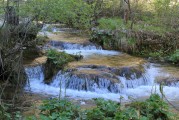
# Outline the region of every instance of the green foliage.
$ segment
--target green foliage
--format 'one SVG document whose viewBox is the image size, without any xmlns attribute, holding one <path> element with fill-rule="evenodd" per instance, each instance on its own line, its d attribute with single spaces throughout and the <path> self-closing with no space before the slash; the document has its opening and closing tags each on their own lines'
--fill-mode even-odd
<svg viewBox="0 0 179 120">
<path fill-rule="evenodd" d="M 163 60 L 164 60 L 164 58 L 167 54 L 163 52 L 165 51 L 161 49 L 157 51 L 158 50 L 152 50 L 149 48 L 150 49 L 146 48 L 141 48 L 144 50 L 135 52 L 135 54 L 140 56 L 143 57 L 150 58 L 152 60 L 160 60 L 158 61 Z"/>
<path fill-rule="evenodd" d="M 87 113 L 87 119 L 90 120 L 113 120 L 113 119 L 115 115 L 115 113 L 118 109 L 120 107 L 117 102 L 114 102 L 110 100 L 107 101 L 101 98 L 97 98 L 99 99 L 94 99 L 97 107 L 91 110 L 88 110 Z"/>
<path fill-rule="evenodd" d="M 22 115 L 20 111 L 16 111 L 14 116 L 14 120 L 21 120 L 22 119 Z"/>
<path fill-rule="evenodd" d="M 156 19 L 151 19 L 147 17 L 145 17 L 147 18 L 143 17 L 148 20 L 143 21 L 145 22 L 135 23 L 133 26 L 133 30 L 140 31 L 144 31 L 157 32 L 159 34 L 163 34 L 168 31 L 171 31 L 171 29 L 167 27 L 163 26 L 156 25 L 154 24 L 160 20 Z M 124 19 L 118 18 L 102 18 L 98 20 L 99 25 L 98 26 L 99 29 L 108 30 L 114 30 L 118 29 L 122 30 L 126 30 L 130 29 L 131 21 L 129 21 L 126 25 L 123 20 Z"/>
<path fill-rule="evenodd" d="M 83 29 L 88 29 L 90 26 L 90 22 L 92 14 L 92 10 L 91 6 L 82 0 L 77 0 L 79 1 L 73 0 L 34 0 L 30 0 L 32 1 L 27 1 L 26 4 L 22 5 L 22 8 L 23 10 L 21 14 L 26 15 L 27 13 L 33 16 L 36 15 L 40 18 L 38 19 L 49 22 L 54 22 L 58 21 L 73 27 Z"/>
<path fill-rule="evenodd" d="M 121 111 L 116 112 L 115 116 L 115 120 L 127 120 L 131 119 L 134 120 L 138 120 L 138 117 L 136 109 L 132 108 L 133 107 L 129 107 L 123 110 L 119 110 Z"/>
<path fill-rule="evenodd" d="M 41 113 L 40 114 L 40 120 L 171 120 L 175 119 L 175 116 L 169 112 L 169 108 L 168 104 L 163 101 L 158 94 L 152 94 L 148 99 L 142 102 L 133 102 L 129 104 L 124 107 L 122 107 L 119 103 L 108 100 L 107 101 L 101 98 L 99 98 L 95 99 L 96 107 L 88 110 L 82 111 L 79 106 L 76 106 L 69 101 L 65 99 L 60 100 L 58 99 L 47 100 L 42 103 L 44 104 L 40 106 Z M 26 120 L 36 120 L 35 117 L 30 117 Z"/>
<path fill-rule="evenodd" d="M 103 120 L 105 117 L 103 112 L 98 108 L 93 108 L 95 109 L 90 110 L 87 112 L 87 116 L 88 120 Z"/>
<path fill-rule="evenodd" d="M 157 51 L 155 52 L 149 52 L 149 56 L 151 57 L 158 58 L 162 56 L 163 54 L 163 52 L 161 51 Z"/>
<path fill-rule="evenodd" d="M 179 49 L 177 49 L 174 53 L 169 56 L 169 61 L 170 61 L 174 63 L 179 63 Z"/>
<path fill-rule="evenodd" d="M 34 116 L 29 116 L 24 118 L 26 119 L 24 120 L 36 120 L 38 119 Z"/>
<path fill-rule="evenodd" d="M 171 31 L 170 28 L 168 28 L 164 26 L 156 26 L 149 23 L 149 24 L 146 22 L 138 24 L 136 24 L 134 25 L 133 29 L 137 31 L 145 31 L 159 33 L 157 34 L 162 35 L 168 31 Z"/>
<path fill-rule="evenodd" d="M 117 36 L 115 36 L 113 32 L 108 30 L 100 30 L 96 29 L 98 30 L 94 30 L 91 35 L 90 41 L 94 42 L 100 45 L 105 49 L 117 49 L 119 47 L 118 44 L 119 41 L 117 40 L 119 40 Z"/>
<path fill-rule="evenodd" d="M 126 28 L 125 27 L 123 20 L 118 18 L 102 18 L 98 20 L 99 26 L 98 24 L 99 29 L 102 29 L 113 30 Z"/>
<path fill-rule="evenodd" d="M 18 111 L 16 111 L 13 113 L 8 112 L 9 108 L 9 106 L 5 104 L 2 104 L 1 102 L 0 109 L 0 120 L 21 120 L 22 118 L 22 116 L 20 112 Z"/>
<path fill-rule="evenodd" d="M 7 107 L 5 107 L 5 106 L 1 104 L 0 107 L 0 119 L 3 120 L 10 120 L 11 118 L 11 114 L 7 112 Z"/>
<path fill-rule="evenodd" d="M 133 37 L 131 37 L 127 39 L 129 45 L 135 45 L 136 43 L 136 39 Z"/>
<path fill-rule="evenodd" d="M 114 117 L 115 113 L 117 110 L 119 106 L 117 103 L 110 100 L 107 101 L 101 98 L 97 99 L 96 98 L 95 102 L 97 106 L 98 109 L 99 107 L 99 111 L 100 110 L 104 113 L 105 117 Z"/>
<path fill-rule="evenodd" d="M 150 98 L 143 102 L 135 102 L 130 105 L 131 107 L 135 108 L 139 111 L 140 115 L 146 117 L 150 120 L 158 120 L 162 119 L 161 120 L 165 119 L 166 120 L 170 120 L 171 115 L 170 117 L 169 107 L 167 103 L 162 99 L 160 97 L 158 94 L 152 94 L 150 97 Z"/>
<path fill-rule="evenodd" d="M 75 59 L 73 55 L 70 55 L 64 52 L 58 52 L 57 50 L 53 49 L 49 50 L 48 49 L 47 54 L 48 60 L 50 61 L 55 65 L 56 65 L 57 68 L 61 68 L 66 64 L 69 62 L 76 60 Z"/>
<path fill-rule="evenodd" d="M 36 45 L 43 45 L 47 42 L 48 38 L 47 36 L 37 36 L 36 41 Z"/>
<path fill-rule="evenodd" d="M 47 100 L 43 102 L 43 106 L 42 104 L 39 109 L 41 110 L 41 112 L 40 116 L 41 120 L 58 120 L 56 119 L 63 120 L 72 120 L 78 117 L 79 117 L 79 109 L 80 111 L 79 107 L 73 104 L 67 100 L 65 99 L 60 100 L 58 99 L 53 99 L 51 100 Z"/>
</svg>

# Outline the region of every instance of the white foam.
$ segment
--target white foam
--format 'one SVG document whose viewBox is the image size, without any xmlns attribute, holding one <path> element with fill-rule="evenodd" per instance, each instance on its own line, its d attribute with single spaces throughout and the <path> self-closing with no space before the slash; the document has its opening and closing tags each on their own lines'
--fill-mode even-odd
<svg viewBox="0 0 179 120">
<path fill-rule="evenodd" d="M 106 55 L 110 56 L 114 55 L 118 55 L 121 53 L 116 51 L 102 50 L 80 50 L 74 49 L 76 50 L 58 50 L 61 51 L 65 51 L 66 53 L 75 55 L 79 54 L 84 56 L 85 57 L 93 55 Z"/>
<path fill-rule="evenodd" d="M 159 86 L 157 85 L 155 86 L 142 86 L 135 88 L 126 89 L 124 93 L 118 93 L 118 94 L 106 92 L 99 92 L 81 91 L 69 89 L 66 89 L 66 97 L 67 96 L 71 97 L 69 98 L 80 99 L 78 98 L 85 99 L 100 98 L 111 99 L 109 100 L 119 101 L 119 100 L 121 96 L 124 97 L 125 101 L 126 99 L 127 101 L 129 96 L 133 98 L 147 97 L 151 95 L 151 93 L 158 93 L 160 94 Z M 34 80 L 30 82 L 30 86 L 31 92 L 36 93 L 46 94 L 56 96 L 58 96 L 60 91 L 60 87 L 56 87 L 45 84 L 43 82 L 39 81 L 39 82 Z M 178 100 L 179 98 L 179 92 L 178 94 L 179 88 L 173 87 L 169 87 L 165 86 L 164 88 L 164 92 L 166 96 L 169 100 Z M 63 96 L 65 95 L 65 89 L 63 88 L 61 89 L 62 93 L 62 97 Z M 28 90 L 27 87 L 26 90 Z"/>
<path fill-rule="evenodd" d="M 101 89 L 94 92 L 86 91 L 81 91 L 69 89 L 64 90 L 66 89 L 62 88 L 61 90 L 62 92 L 62 96 L 64 96 L 65 95 L 75 99 L 89 99 L 102 97 L 103 98 L 113 100 L 118 102 L 121 96 L 125 98 L 123 99 L 127 101 L 129 96 L 133 98 L 147 97 L 151 95 L 151 93 L 156 93 L 160 94 L 159 85 L 153 83 L 154 78 L 157 74 L 156 70 L 158 69 L 153 66 L 152 66 L 148 68 L 148 72 L 154 70 L 153 72 L 152 72 L 148 75 L 151 81 L 152 82 L 147 85 L 136 86 L 135 88 L 125 88 L 124 86 L 124 90 L 119 93 L 111 93 L 104 89 Z M 56 96 L 58 96 L 60 91 L 59 82 L 60 81 L 54 81 L 52 84 L 48 85 L 44 83 L 43 82 L 44 76 L 43 71 L 43 67 L 41 66 L 36 66 L 38 67 L 30 68 L 26 68 L 26 72 L 29 78 L 29 84 L 31 92 L 36 93 L 46 94 Z M 164 93 L 169 100 L 178 100 L 179 98 L 179 89 L 178 87 L 174 87 L 164 86 L 164 90 L 163 88 Z M 27 90 L 29 90 L 28 84 L 25 88 Z M 66 90 L 66 94 L 65 92 Z"/>
<path fill-rule="evenodd" d="M 78 90 L 66 89 L 66 90 L 63 88 L 61 89 L 63 97 L 65 95 L 70 97 L 71 98 L 80 99 L 78 98 L 87 99 L 97 98 L 101 97 L 106 99 L 110 99 L 118 102 L 121 96 L 125 99 L 123 100 L 128 100 L 129 95 L 130 96 L 134 98 L 147 97 L 151 95 L 151 93 L 159 93 L 160 95 L 159 85 L 155 83 L 155 78 L 158 76 L 168 75 L 164 73 L 161 73 L 159 68 L 152 64 L 150 64 L 145 66 L 145 73 L 143 76 L 144 78 L 135 79 L 130 81 L 128 81 L 123 77 L 119 77 L 120 80 L 123 85 L 123 88 L 120 86 L 122 89 L 119 93 L 110 93 L 108 90 L 104 89 L 98 89 L 94 92 Z M 31 92 L 36 93 L 46 94 L 56 96 L 58 96 L 60 91 L 59 82 L 58 80 L 54 81 L 50 85 L 46 84 L 43 82 L 44 78 L 43 67 L 41 66 L 36 66 L 38 67 L 30 68 L 26 68 L 26 72 L 29 79 L 29 84 L 26 85 L 25 90 L 31 90 Z M 115 51 L 111 51 L 107 50 L 97 49 L 97 47 L 92 45 L 86 46 L 75 44 L 68 44 L 64 47 L 69 48 L 63 50 L 57 49 L 60 51 L 65 51 L 66 53 L 73 54 L 78 54 L 82 55 L 86 58 L 92 55 L 98 55 L 100 58 L 100 55 L 105 55 L 109 56 L 114 55 L 119 55 L 122 53 Z M 164 93 L 169 100 L 178 100 L 179 98 L 179 83 L 178 83 L 174 86 L 164 86 L 164 90 L 163 88 Z M 39 34 L 45 35 L 49 36 L 48 35 L 52 34 L 51 32 L 47 32 L 47 27 L 48 29 L 49 25 L 45 25 Z M 58 30 L 54 28 L 53 30 L 52 28 L 52 32 L 58 32 Z M 126 87 L 129 86 L 131 87 Z"/>
</svg>

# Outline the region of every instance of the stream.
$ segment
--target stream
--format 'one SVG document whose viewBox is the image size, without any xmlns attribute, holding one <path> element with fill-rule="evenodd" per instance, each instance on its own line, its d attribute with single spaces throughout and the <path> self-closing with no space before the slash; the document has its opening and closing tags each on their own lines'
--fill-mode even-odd
<svg viewBox="0 0 179 120">
<path fill-rule="evenodd" d="M 49 49 L 55 49 L 59 51 L 64 51 L 69 54 L 78 54 L 83 55 L 83 59 L 79 61 L 72 62 L 67 65 L 67 72 L 60 71 L 53 77 L 50 84 L 46 84 L 44 81 L 44 67 L 42 63 L 42 65 L 30 66 L 25 68 L 26 73 L 28 78 L 28 82 L 24 89 L 29 92 L 46 95 L 50 95 L 54 97 L 58 97 L 59 95 L 68 97 L 74 99 L 85 99 L 99 98 L 99 97 L 116 101 L 119 101 L 122 97 L 125 102 L 131 99 L 147 98 L 152 93 L 156 93 L 160 94 L 160 89 L 159 91 L 161 80 L 164 84 L 163 87 L 163 91 L 166 97 L 170 101 L 179 101 L 179 71 L 177 67 L 159 64 L 150 63 L 142 58 L 134 57 L 121 52 L 109 50 L 103 50 L 101 47 L 91 43 L 85 43 L 80 41 L 76 42 L 75 40 L 64 41 L 62 33 L 70 32 L 69 33 L 73 32 L 72 30 L 68 31 L 65 29 L 52 29 L 52 32 L 46 32 L 45 26 L 39 34 L 41 35 L 46 34 L 51 40 L 42 48 L 46 50 Z M 70 39 L 69 37 L 64 39 Z"/>
</svg>

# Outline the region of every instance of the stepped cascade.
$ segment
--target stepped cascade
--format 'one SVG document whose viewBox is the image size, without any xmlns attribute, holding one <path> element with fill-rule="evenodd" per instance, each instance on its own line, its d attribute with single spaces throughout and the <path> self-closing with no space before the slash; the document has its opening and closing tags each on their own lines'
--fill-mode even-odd
<svg viewBox="0 0 179 120">
<path fill-rule="evenodd" d="M 122 97 L 127 100 L 129 96 L 130 97 L 136 98 L 149 96 L 152 92 L 156 92 L 160 94 L 159 83 L 156 79 L 160 78 L 162 79 L 166 78 L 170 78 L 171 74 L 166 71 L 163 71 L 162 65 L 155 64 L 146 62 L 138 58 L 132 57 L 123 53 L 116 51 L 108 50 L 104 50 L 99 46 L 95 45 L 91 43 L 77 43 L 52 40 L 46 44 L 43 48 L 44 50 L 51 49 L 55 49 L 59 51 L 64 51 L 69 54 L 79 54 L 84 56 L 82 60 L 70 63 L 69 64 L 65 72 L 60 70 L 51 80 L 51 83 L 44 83 L 45 76 L 44 69 L 44 65 L 40 65 L 28 67 L 25 68 L 26 73 L 28 78 L 28 82 L 26 86 L 25 85 L 25 90 L 37 93 L 49 95 L 58 96 L 58 95 L 67 96 L 71 98 L 75 98 L 88 99 L 100 97 L 117 101 Z M 164 83 L 163 89 L 165 94 L 168 99 L 173 100 L 179 99 L 179 83 L 177 79 L 173 78 L 173 81 L 168 81 Z M 53 29 L 53 31 L 58 32 L 63 32 L 57 29 Z M 44 34 L 52 34 L 48 32 Z M 41 30 L 45 30 L 45 26 L 44 28 Z"/>
</svg>

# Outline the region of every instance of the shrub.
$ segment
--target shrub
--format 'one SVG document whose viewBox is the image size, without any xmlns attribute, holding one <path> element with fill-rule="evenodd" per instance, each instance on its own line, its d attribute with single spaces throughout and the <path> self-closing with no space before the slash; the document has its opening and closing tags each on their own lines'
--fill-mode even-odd
<svg viewBox="0 0 179 120">
<path fill-rule="evenodd" d="M 66 64 L 69 62 L 73 61 L 76 59 L 72 56 L 74 55 L 70 55 L 64 52 L 58 52 L 57 50 L 53 49 L 49 50 L 48 49 L 47 54 L 48 60 L 50 61 L 55 65 L 56 65 L 57 68 L 61 68 Z"/>
<path fill-rule="evenodd" d="M 29 0 L 31 1 L 27 1 L 26 4 L 21 5 L 21 7 L 20 14 L 24 16 L 28 15 L 26 14 L 34 16 L 38 14 L 39 21 L 40 20 L 41 20 L 52 23 L 53 22 L 60 22 L 68 25 L 72 27 L 83 29 L 89 29 L 90 27 L 90 23 L 93 10 L 89 4 L 88 4 L 83 0 L 77 0 L 79 1 L 73 0 L 52 0 L 48 1 L 44 0 Z M 37 11 L 40 11 L 40 14 L 37 13 Z"/>
<path fill-rule="evenodd" d="M 98 109 L 99 107 L 99 111 L 100 110 L 104 113 L 105 117 L 114 117 L 115 116 L 115 112 L 116 112 L 119 106 L 117 103 L 110 100 L 107 101 L 101 98 L 97 99 L 96 98 L 95 102 L 97 106 Z"/>
<path fill-rule="evenodd" d="M 10 120 L 11 119 L 11 115 L 7 112 L 7 107 L 5 107 L 5 106 L 1 104 L 0 107 L 0 119 L 2 120 L 6 120 L 4 119 Z"/>
<path fill-rule="evenodd" d="M 146 118 L 149 120 L 170 120 L 171 115 L 169 111 L 169 107 L 167 103 L 162 99 L 160 97 L 158 94 L 152 94 L 146 101 L 142 102 L 135 102 L 131 103 L 130 107 L 135 108 L 139 113 L 141 117 Z"/>
<path fill-rule="evenodd" d="M 98 20 L 99 25 L 98 28 L 101 29 L 113 30 L 121 28 L 124 28 L 125 26 L 122 19 L 114 18 L 102 18 Z"/>
<path fill-rule="evenodd" d="M 119 41 L 118 37 L 111 31 L 109 30 L 100 30 L 96 29 L 95 31 L 94 29 L 91 35 L 90 41 L 93 42 L 94 42 L 100 45 L 105 49 L 118 49 L 119 47 L 118 43 Z"/>
<path fill-rule="evenodd" d="M 168 104 L 163 101 L 158 94 L 152 94 L 147 100 L 140 102 L 133 102 L 123 107 L 118 103 L 110 100 L 105 100 L 101 98 L 95 99 L 96 107 L 92 109 L 83 111 L 77 106 L 73 104 L 69 101 L 65 99 L 59 100 L 57 99 L 47 100 L 42 103 L 44 104 L 40 106 L 41 113 L 40 114 L 40 120 L 55 120 L 59 119 L 68 120 L 171 120 L 175 119 L 175 116 L 169 112 L 169 108 Z M 35 120 L 35 118 L 30 117 L 32 118 L 27 120 Z"/>
<path fill-rule="evenodd" d="M 43 120 L 49 120 L 47 119 L 54 120 L 58 119 L 67 120 L 72 120 L 80 116 L 78 115 L 80 114 L 78 114 L 80 110 L 79 107 L 73 104 L 67 100 L 65 99 L 60 100 L 58 99 L 54 99 L 50 100 L 47 100 L 42 103 L 44 104 L 40 106 L 41 114 L 40 113 L 40 118 Z"/>
<path fill-rule="evenodd" d="M 47 42 L 48 38 L 47 36 L 37 36 L 36 40 L 36 44 L 39 45 L 43 45 Z"/>
<path fill-rule="evenodd" d="M 87 116 L 88 120 L 104 120 L 105 116 L 103 112 L 98 108 L 93 108 L 95 109 L 90 110 L 87 112 Z"/>
<path fill-rule="evenodd" d="M 0 120 L 21 120 L 22 118 L 22 116 L 20 112 L 18 111 L 9 112 L 8 110 L 10 110 L 9 106 L 10 107 L 8 104 L 1 103 L 0 106 Z"/>
<path fill-rule="evenodd" d="M 117 111 L 115 115 L 115 120 L 131 120 L 129 119 L 133 120 L 137 120 L 138 118 L 137 112 L 136 109 L 129 107 L 123 110 Z"/>
<path fill-rule="evenodd" d="M 170 61 L 174 63 L 179 63 L 179 49 L 177 49 L 174 53 L 169 56 L 169 61 Z"/>
</svg>

